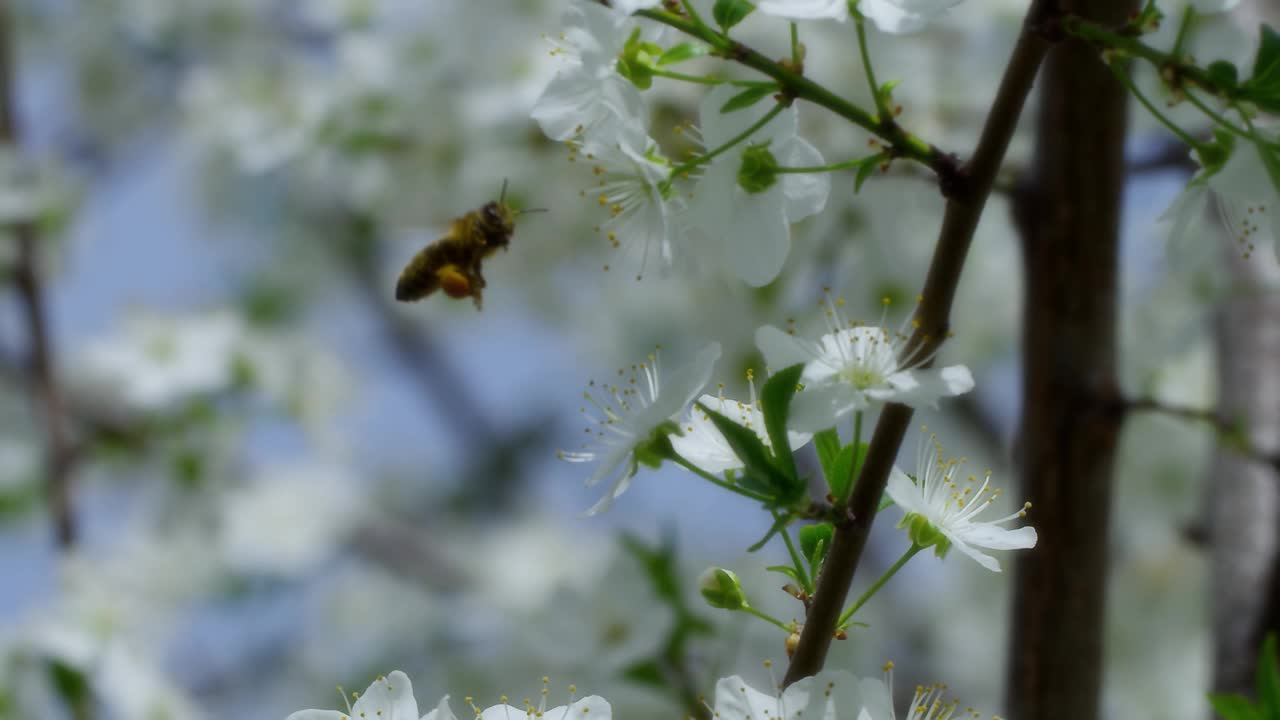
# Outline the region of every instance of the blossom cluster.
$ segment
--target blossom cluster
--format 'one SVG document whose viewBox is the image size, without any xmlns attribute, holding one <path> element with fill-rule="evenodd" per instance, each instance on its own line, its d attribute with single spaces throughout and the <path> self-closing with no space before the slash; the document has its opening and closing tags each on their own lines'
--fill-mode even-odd
<svg viewBox="0 0 1280 720">
<path fill-rule="evenodd" d="M 765 692 L 752 687 L 740 676 L 730 676 L 717 681 L 713 705 L 707 708 L 716 720 L 795 720 L 806 717 L 821 717 L 830 720 L 896 720 L 892 688 L 892 662 L 885 665 L 887 683 L 876 678 L 859 678 L 845 671 L 828 671 L 799 680 L 780 691 Z M 430 711 L 420 717 L 409 676 L 398 670 L 376 680 L 344 711 L 310 709 L 296 712 L 288 716 L 287 720 L 350 720 L 354 718 L 378 718 L 382 720 L 456 720 L 447 695 Z M 481 709 L 470 697 L 464 699 L 479 720 L 514 720 L 524 718 L 611 720 L 612 708 L 605 698 L 593 695 L 548 709 L 546 703 L 548 678 L 543 677 L 542 700 L 536 704 L 526 697 L 522 707 L 511 706 L 504 695 L 496 705 Z M 916 687 L 906 717 L 910 719 L 946 720 L 958 710 L 958 701 L 942 701 L 944 686 Z"/>
<path fill-rule="evenodd" d="M 795 452 L 811 442 L 817 432 L 832 430 L 841 419 L 892 401 L 915 408 L 934 407 L 939 399 L 964 394 L 974 387 L 973 375 L 963 364 L 932 369 L 933 355 L 917 353 L 904 332 L 848 321 L 839 302 L 828 299 L 823 312 L 827 332 L 813 342 L 769 325 L 759 329 L 756 342 L 770 367 L 775 371 L 800 365 L 800 385 L 791 400 L 786 449 L 775 448 L 753 382 L 749 402 L 703 393 L 721 353 L 716 343 L 702 349 L 692 360 L 666 377 L 665 387 L 654 355 L 628 372 L 620 370 L 618 382 L 596 385 L 586 395 L 594 410 L 583 409 L 589 441 L 576 451 L 560 451 L 562 460 L 599 463 L 587 485 L 610 481 L 604 497 L 588 513 L 603 511 L 628 488 L 640 465 L 672 460 L 706 477 L 722 475 L 731 485 L 734 473 L 744 470 L 749 462 L 711 413 L 721 416 L 754 433 L 760 444 L 775 454 Z M 934 547 L 940 556 L 954 546 L 989 570 L 1000 572 L 998 563 L 980 550 L 1033 548 L 1037 539 L 1034 528 L 1007 529 L 1001 526 L 1025 516 L 1029 505 L 998 521 L 976 519 L 1001 494 L 990 486 L 990 477 L 957 479 L 960 461 L 945 458 L 933 436 L 929 447 L 922 445 L 913 475 L 895 468 L 886 491 L 903 512 L 915 547 Z"/>
</svg>

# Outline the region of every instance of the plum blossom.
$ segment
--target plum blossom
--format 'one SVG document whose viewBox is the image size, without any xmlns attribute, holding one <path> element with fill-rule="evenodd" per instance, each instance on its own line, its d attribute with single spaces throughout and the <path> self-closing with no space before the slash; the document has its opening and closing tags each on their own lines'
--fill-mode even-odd
<svg viewBox="0 0 1280 720">
<path fill-rule="evenodd" d="M 633 83 L 618 72 L 617 61 L 634 29 L 616 22 L 615 13 L 622 12 L 616 3 L 613 10 L 585 0 L 575 0 L 565 12 L 562 21 L 564 28 L 552 53 L 564 59 L 564 64 L 534 104 L 531 115 L 549 138 L 562 141 L 589 133 L 601 138 L 612 138 L 620 127 L 629 126 L 643 133 L 646 127 L 646 111 L 639 91 Z"/>
<path fill-rule="evenodd" d="M 858 12 L 870 20 L 883 32 L 898 34 L 912 33 L 923 29 L 931 19 L 962 0 L 858 0 L 854 3 Z M 851 3 L 847 0 L 761 0 L 757 6 L 761 13 L 794 20 L 821 19 L 831 19 L 843 22 L 849 18 Z"/>
<path fill-rule="evenodd" d="M 910 352 L 908 335 L 879 327 L 851 323 L 844 318 L 837 303 L 828 299 L 825 314 L 827 332 L 816 342 L 808 341 L 772 326 L 761 327 L 756 333 L 756 342 L 771 367 L 781 368 L 800 363 L 806 364 L 800 380 L 806 387 L 794 397 L 791 425 L 798 430 L 818 430 L 833 426 L 835 421 L 852 411 L 864 409 L 877 402 L 896 402 L 915 407 L 932 406 L 942 397 L 959 395 L 973 389 L 974 381 L 967 367 L 958 365 L 935 369 L 923 367 L 933 356 L 921 357 Z"/>
<path fill-rule="evenodd" d="M 1026 516 L 1031 503 L 1026 503 L 1016 512 L 995 520 L 976 520 L 978 516 L 1000 496 L 1000 490 L 991 488 L 990 472 L 980 479 L 972 475 L 962 482 L 955 478 L 963 461 L 945 458 L 935 435 L 930 435 L 928 442 L 922 442 L 917 454 L 916 474 L 914 478 L 894 467 L 888 481 L 887 492 L 894 502 L 905 514 L 900 527 L 909 527 L 912 541 L 918 545 L 935 547 L 935 553 L 942 557 L 953 546 L 992 572 L 1001 572 L 1000 564 L 980 549 L 1008 550 L 1034 548 L 1038 533 L 1031 527 L 1008 529 L 1000 526 Z"/>
<path fill-rule="evenodd" d="M 604 497 L 589 510 L 587 514 L 595 514 L 608 508 L 616 498 L 625 492 L 638 469 L 637 451 L 643 448 L 669 425 L 669 431 L 677 430 L 674 421 L 702 390 L 709 380 L 713 368 L 721 353 L 720 344 L 712 343 L 699 351 L 691 362 L 671 374 L 663 387 L 660 382 L 661 375 L 656 354 L 626 370 L 618 370 L 618 380 L 607 383 L 591 383 L 585 397 L 594 410 L 581 409 L 589 423 L 586 432 L 591 441 L 578 451 L 560 451 L 557 456 L 569 462 L 599 462 L 597 469 L 585 482 L 588 487 L 609 480 L 609 488 Z"/>
<path fill-rule="evenodd" d="M 776 109 L 765 103 L 724 114 L 720 109 L 740 90 L 721 85 L 707 94 L 699 107 L 703 144 L 712 152 L 742 135 L 772 111 L 777 114 L 749 137 L 712 160 L 697 185 L 689 211 L 689 223 L 709 245 L 704 249 L 731 267 L 748 284 L 759 287 L 771 282 L 780 272 L 790 248 L 790 224 L 820 212 L 825 205 L 831 185 L 826 173 L 777 173 L 769 168 L 819 166 L 825 162 L 817 149 L 797 135 L 797 108 Z"/>
</svg>

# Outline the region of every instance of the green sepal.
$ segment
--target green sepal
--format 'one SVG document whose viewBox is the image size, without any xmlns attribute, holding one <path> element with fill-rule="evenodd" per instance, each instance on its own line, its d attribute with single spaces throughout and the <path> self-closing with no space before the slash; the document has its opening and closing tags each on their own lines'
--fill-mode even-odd
<svg viewBox="0 0 1280 720">
<path fill-rule="evenodd" d="M 770 440 L 777 465 L 788 477 L 794 480 L 798 477 L 787 431 L 790 406 L 804 368 L 804 364 L 795 364 L 772 375 L 766 382 L 761 391 L 761 407 L 767 434 Z"/>
<path fill-rule="evenodd" d="M 674 455 L 674 450 L 668 437 L 673 434 L 678 435 L 683 434 L 676 422 L 667 420 L 657 426 L 652 432 L 647 440 L 636 445 L 634 449 L 634 455 L 636 463 L 652 469 L 658 469 L 664 460 L 671 459 Z"/>
<path fill-rule="evenodd" d="M 679 63 L 705 55 L 709 52 L 709 47 L 702 43 L 684 42 L 668 48 L 658 59 L 656 63 L 660 66 Z"/>
<path fill-rule="evenodd" d="M 726 114 L 750 107 L 766 97 L 774 94 L 777 90 L 777 86 L 772 84 L 749 87 L 730 98 L 721 107 L 719 113 Z"/>
<path fill-rule="evenodd" d="M 945 557 L 951 546 L 950 540 L 935 526 L 925 517 L 917 513 L 909 513 L 899 522 L 899 527 L 906 527 L 909 539 L 916 545 L 922 548 L 934 547 L 936 555 L 940 558 Z"/>
<path fill-rule="evenodd" d="M 663 48 L 653 43 L 642 41 L 640 29 L 636 29 L 627 40 L 617 59 L 616 68 L 618 74 L 625 78 L 638 88 L 644 90 L 652 86 L 654 70 L 659 63 L 658 59 L 664 54 Z"/>
<path fill-rule="evenodd" d="M 747 0 L 716 0 L 712 10 L 712 15 L 716 23 L 726 32 L 746 18 L 756 9 L 755 5 Z"/>
</svg>

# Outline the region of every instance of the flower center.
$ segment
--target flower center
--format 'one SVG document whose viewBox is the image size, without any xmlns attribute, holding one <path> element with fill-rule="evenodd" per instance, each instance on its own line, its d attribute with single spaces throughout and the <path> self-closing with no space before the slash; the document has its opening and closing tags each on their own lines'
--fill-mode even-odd
<svg viewBox="0 0 1280 720">
<path fill-rule="evenodd" d="M 844 369 L 840 374 L 841 379 L 852 385 L 859 390 L 864 390 L 885 384 L 885 377 L 876 369 L 864 366 L 854 366 Z"/>
</svg>

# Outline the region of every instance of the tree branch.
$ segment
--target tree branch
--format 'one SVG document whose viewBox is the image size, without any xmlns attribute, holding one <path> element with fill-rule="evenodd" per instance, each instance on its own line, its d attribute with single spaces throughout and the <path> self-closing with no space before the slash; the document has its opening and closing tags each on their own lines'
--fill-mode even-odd
<svg viewBox="0 0 1280 720">
<path fill-rule="evenodd" d="M 1016 43 L 973 157 L 957 172 L 961 181 L 948 200 L 939 237 L 916 315 L 916 329 L 905 351 L 915 357 L 930 357 L 948 335 L 950 312 L 960 274 L 979 220 L 1027 97 L 1051 42 L 1040 33 L 1058 8 L 1053 0 L 1034 0 Z M 798 645 L 784 681 L 787 685 L 822 669 L 829 647 L 891 469 L 912 416 L 912 408 L 892 403 L 884 408 L 875 429 L 868 455 L 848 504 L 846 519 L 837 524 L 831 547 L 818 579 L 816 590 Z"/>
</svg>

